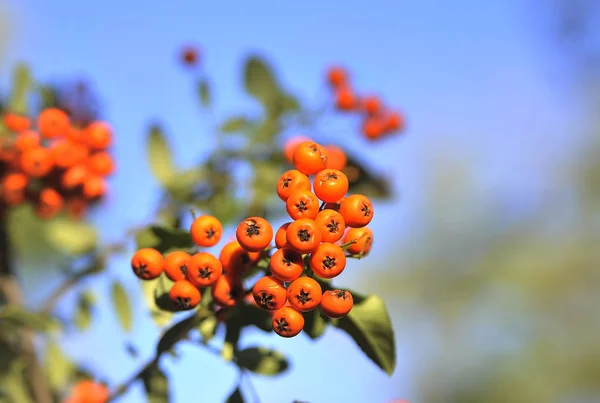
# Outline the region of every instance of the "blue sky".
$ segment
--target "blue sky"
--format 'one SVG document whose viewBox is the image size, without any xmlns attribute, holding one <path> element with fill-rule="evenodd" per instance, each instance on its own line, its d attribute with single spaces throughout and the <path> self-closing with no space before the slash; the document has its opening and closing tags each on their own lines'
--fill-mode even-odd
<svg viewBox="0 0 600 403">
<path fill-rule="evenodd" d="M 111 194 L 107 207 L 94 216 L 105 240 L 118 240 L 126 227 L 150 221 L 157 198 L 158 184 L 151 178 L 144 157 L 145 128 L 152 118 L 165 122 L 173 149 L 183 167 L 211 149 L 210 129 L 217 119 L 249 106 L 241 88 L 240 63 L 248 51 L 259 52 L 272 60 L 284 84 L 305 100 L 318 100 L 322 90 L 324 69 L 335 62 L 348 66 L 358 90 L 377 93 L 389 104 L 401 108 L 408 117 L 408 130 L 402 138 L 385 141 L 364 151 L 376 169 L 393 176 L 395 186 L 402 194 L 402 199 L 378 206 L 373 228 L 380 236 L 381 254 L 373 253 L 372 260 L 351 265 L 343 285 L 360 288 L 362 270 L 373 270 L 384 261 L 383 249 L 417 229 L 426 195 L 422 186 L 432 165 L 446 154 L 462 155 L 475 161 L 485 192 L 520 195 L 525 209 L 536 205 L 545 187 L 549 161 L 560 157 L 572 142 L 563 135 L 574 119 L 567 105 L 569 87 L 561 80 L 568 68 L 542 40 L 543 26 L 536 24 L 534 3 L 517 0 L 444 2 L 431 0 L 419 1 L 320 2 L 312 0 L 293 4 L 258 2 L 154 2 L 137 0 L 92 2 L 30 0 L 6 5 L 12 19 L 8 63 L 0 67 L 4 78 L 11 64 L 22 59 L 31 63 L 38 78 L 51 79 L 80 75 L 89 78 L 102 97 L 106 118 L 116 130 L 115 152 L 119 170 L 111 182 Z M 250 334 L 242 340 L 244 345 L 263 343 L 286 352 L 294 365 L 291 372 L 277 379 L 253 378 L 262 402 L 280 403 L 296 399 L 318 403 L 338 399 L 353 402 L 387 402 L 394 398 L 416 399 L 413 374 L 417 338 L 411 330 L 398 327 L 402 306 L 391 306 L 391 314 L 396 323 L 399 356 L 397 373 L 390 378 L 369 363 L 345 335 L 330 331 L 316 344 L 304 337 L 286 340 Z M 83 336 L 68 336 L 69 352 L 113 383 L 124 379 L 151 355 L 158 334 L 141 305 L 136 306 L 136 329 L 124 337 L 140 347 L 140 362 L 114 350 L 124 338 L 109 311 L 108 288 L 111 279 L 122 279 L 135 299 L 140 295 L 126 258 L 112 262 L 109 280 L 89 284 L 101 290 L 95 327 Z M 171 376 L 173 403 L 194 401 L 200 391 L 205 402 L 222 402 L 237 381 L 234 369 L 222 363 L 220 359 L 190 346 L 181 346 L 181 360 L 164 359 L 162 364 Z M 215 84 L 215 116 L 199 112 L 191 77 L 182 70 L 176 58 L 180 45 L 194 42 L 202 47 L 202 62 Z M 330 133 L 361 153 L 366 143 L 354 131 Z M 142 402 L 139 385 L 120 401 Z M 328 370 L 335 361 L 335 374 Z"/>
</svg>

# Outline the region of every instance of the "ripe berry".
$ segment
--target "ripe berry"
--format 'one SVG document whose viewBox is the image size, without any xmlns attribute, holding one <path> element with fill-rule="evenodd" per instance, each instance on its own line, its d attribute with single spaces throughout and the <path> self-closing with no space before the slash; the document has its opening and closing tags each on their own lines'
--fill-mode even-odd
<svg viewBox="0 0 600 403">
<path fill-rule="evenodd" d="M 292 282 L 288 287 L 287 292 L 287 299 L 291 306 L 298 310 L 298 311 L 305 312 L 313 310 L 319 306 L 322 296 L 322 289 L 318 282 L 312 278 L 308 277 L 300 277 Z"/>
<path fill-rule="evenodd" d="M 211 247 L 217 244 L 220 240 L 223 232 L 223 228 L 221 222 L 216 217 L 208 215 L 204 215 L 196 218 L 193 222 L 190 229 L 190 234 L 193 242 L 197 245 L 203 247 Z"/>
<path fill-rule="evenodd" d="M 346 258 L 344 250 L 339 246 L 332 243 L 323 243 L 311 254 L 310 261 L 311 270 L 320 277 L 326 279 L 330 279 L 338 276 L 344 269 L 346 265 Z"/>
<path fill-rule="evenodd" d="M 273 231 L 269 222 L 261 217 L 249 217 L 241 222 L 236 229 L 236 236 L 237 240 L 244 249 L 250 252 L 260 252 L 269 246 L 273 238 Z"/>
<path fill-rule="evenodd" d="M 301 218 L 291 223 L 288 227 L 286 233 L 286 237 L 288 245 L 300 253 L 309 253 L 316 249 L 320 243 L 322 235 L 314 220 L 306 218 Z"/>
<path fill-rule="evenodd" d="M 344 197 L 348 191 L 349 185 L 348 179 L 344 173 L 338 170 L 332 169 L 325 169 L 316 174 L 314 181 L 314 192 L 319 199 L 325 202 L 335 203 Z"/>
<path fill-rule="evenodd" d="M 351 294 L 349 291 L 341 290 L 328 290 L 323 294 L 320 305 L 321 311 L 327 316 L 331 318 L 340 318 L 347 315 L 351 310 L 353 306 L 353 299 Z"/>
<path fill-rule="evenodd" d="M 293 161 L 297 170 L 306 175 L 312 175 L 326 168 L 327 164 L 327 154 L 324 148 L 315 142 L 307 141 L 298 145 L 293 156 Z"/>
<path fill-rule="evenodd" d="M 164 259 L 161 253 L 155 249 L 151 248 L 142 248 L 134 254 L 131 261 L 131 265 L 135 275 L 141 279 L 148 280 L 159 277 L 164 268 Z"/>
<path fill-rule="evenodd" d="M 174 283 L 169 292 L 169 297 L 175 307 L 180 310 L 187 310 L 195 308 L 199 303 L 201 299 L 201 293 L 192 283 L 186 280 L 179 280 Z"/>
<path fill-rule="evenodd" d="M 303 329 L 305 322 L 303 315 L 296 309 L 290 306 L 286 306 L 274 312 L 272 319 L 272 326 L 274 331 L 281 337 L 290 338 L 299 334 Z"/>
<path fill-rule="evenodd" d="M 347 249 L 348 252 L 352 254 L 359 254 L 362 252 L 363 255 L 367 255 L 370 251 L 373 240 L 373 233 L 371 229 L 367 227 L 363 227 L 359 228 L 350 228 L 345 234 L 343 239 L 343 243 L 354 242 Z"/>
<path fill-rule="evenodd" d="M 339 212 L 344 218 L 347 227 L 358 228 L 368 225 L 371 221 L 374 213 L 371 201 L 364 195 L 357 194 L 355 195 L 351 195 L 345 198 L 341 204 Z"/>
<path fill-rule="evenodd" d="M 284 306 L 287 298 L 286 290 L 282 282 L 273 276 L 266 276 L 259 279 L 255 284 L 252 291 L 256 304 L 261 308 L 268 311 L 274 311 Z"/>
<path fill-rule="evenodd" d="M 70 120 L 67 114 L 63 111 L 56 108 L 47 108 L 40 113 L 37 120 L 37 126 L 41 135 L 47 138 L 54 138 L 66 136 L 70 127 Z"/>
<path fill-rule="evenodd" d="M 215 283 L 223 273 L 222 263 L 213 255 L 207 252 L 200 252 L 192 255 L 187 264 L 186 278 L 196 286 L 199 287 L 208 287 Z"/>
</svg>

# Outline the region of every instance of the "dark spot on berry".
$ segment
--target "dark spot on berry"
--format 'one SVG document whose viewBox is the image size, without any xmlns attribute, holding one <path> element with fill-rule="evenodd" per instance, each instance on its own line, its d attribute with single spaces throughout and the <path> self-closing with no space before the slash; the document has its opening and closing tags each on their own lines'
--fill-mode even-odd
<svg viewBox="0 0 600 403">
<path fill-rule="evenodd" d="M 295 205 L 300 212 L 303 212 L 307 210 L 308 209 L 307 204 L 303 201 L 301 201 Z"/>
<path fill-rule="evenodd" d="M 305 229 L 303 229 L 298 231 L 298 236 L 301 242 L 307 242 L 311 239 L 311 235 L 309 231 Z"/>
<path fill-rule="evenodd" d="M 329 269 L 333 268 L 336 264 L 336 259 L 329 256 L 328 257 L 327 255 L 323 261 L 323 266 L 325 269 Z"/>
<path fill-rule="evenodd" d="M 277 331 L 282 333 L 290 331 L 289 326 L 285 318 L 281 318 L 283 319 L 276 320 L 276 325 Z"/>
<path fill-rule="evenodd" d="M 215 235 L 216 234 L 213 228 L 211 227 L 205 231 L 207 239 L 212 239 Z"/>
<path fill-rule="evenodd" d="M 333 220 L 331 220 L 326 226 L 329 230 L 330 233 L 337 233 L 339 230 L 339 224 L 337 221 Z"/>
<path fill-rule="evenodd" d="M 282 187 L 284 188 L 288 188 L 289 186 L 290 181 L 291 183 L 291 178 L 284 178 L 282 181 Z"/>
<path fill-rule="evenodd" d="M 274 297 L 272 294 L 268 294 L 268 293 L 264 291 L 260 291 L 258 297 L 256 301 L 258 305 L 266 309 L 273 309 L 275 306 L 275 301 L 273 301 Z"/>
<path fill-rule="evenodd" d="M 295 296 L 296 300 L 301 304 L 304 305 L 308 302 L 313 300 L 312 299 L 310 296 L 310 292 L 307 292 L 303 289 L 301 289 L 299 293 Z"/>
<path fill-rule="evenodd" d="M 205 267 L 207 268 L 201 268 L 198 273 L 198 277 L 202 278 L 203 279 L 209 279 L 212 275 L 212 269 L 209 267 Z"/>
</svg>

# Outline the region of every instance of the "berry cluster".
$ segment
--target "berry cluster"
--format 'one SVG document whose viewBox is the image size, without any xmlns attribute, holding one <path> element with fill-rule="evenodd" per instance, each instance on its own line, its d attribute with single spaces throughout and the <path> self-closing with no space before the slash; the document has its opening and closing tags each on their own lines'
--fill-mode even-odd
<svg viewBox="0 0 600 403">
<path fill-rule="evenodd" d="M 178 250 L 164 256 L 157 249 L 143 248 L 135 253 L 131 262 L 134 273 L 143 280 L 155 279 L 163 273 L 174 282 L 168 296 L 178 310 L 192 309 L 199 304 L 204 289 L 210 287 L 213 300 L 218 307 L 233 307 L 245 297 L 243 276 L 264 257 L 269 261 L 270 274 L 259 279 L 251 289 L 252 301 L 256 306 L 272 313 L 272 324 L 275 332 L 284 337 L 292 337 L 300 333 L 304 325 L 303 313 L 319 307 L 324 314 L 332 318 L 339 318 L 350 312 L 354 303 L 350 292 L 342 290 L 328 290 L 323 292 L 320 283 L 314 277 L 328 280 L 338 276 L 345 269 L 347 257 L 361 257 L 368 253 L 373 239 L 372 231 L 367 227 L 373 217 L 373 208 L 369 199 L 362 195 L 347 195 L 349 185 L 345 174 L 338 169 L 328 168 L 327 150 L 316 142 L 308 141 L 296 145 L 292 159 L 296 169 L 284 173 L 278 182 L 277 193 L 280 199 L 286 203 L 286 211 L 293 221 L 283 224 L 275 234 L 269 221 L 261 217 L 248 217 L 237 226 L 234 239 L 224 246 L 218 257 L 204 250 L 193 254 Z M 203 215 L 194 219 L 190 229 L 191 240 L 199 247 L 213 247 L 220 241 L 224 228 L 218 218 L 208 215 Z M 276 248 L 272 254 L 271 242 L 275 239 Z M 311 192 L 311 175 L 314 175 Z"/>
<path fill-rule="evenodd" d="M 3 115 L 3 123 L 10 133 L 8 137 L 0 137 L 0 205 L 15 206 L 28 201 L 34 205 L 37 216 L 46 219 L 52 218 L 64 208 L 73 218 L 81 218 L 87 207 L 99 201 L 106 192 L 106 177 L 113 173 L 115 168 L 113 159 L 107 150 L 112 145 L 112 132 L 110 127 L 102 121 L 95 121 L 82 128 L 72 125 L 69 116 L 62 110 L 55 108 L 47 108 L 38 115 L 34 128 L 30 117 L 9 113 Z"/>
<path fill-rule="evenodd" d="M 356 112 L 363 115 L 362 133 L 368 140 L 376 140 L 381 138 L 403 130 L 405 125 L 404 117 L 400 112 L 389 110 L 382 102 L 379 97 L 372 95 L 363 97 L 357 94 L 352 87 L 346 70 L 338 65 L 329 69 L 327 73 L 327 80 L 332 90 L 334 91 L 336 108 L 341 111 L 348 112 Z"/>
</svg>

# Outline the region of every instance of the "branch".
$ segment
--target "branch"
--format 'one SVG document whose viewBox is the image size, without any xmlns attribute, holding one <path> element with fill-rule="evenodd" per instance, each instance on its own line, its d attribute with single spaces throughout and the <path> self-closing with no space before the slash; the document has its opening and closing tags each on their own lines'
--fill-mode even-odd
<svg viewBox="0 0 600 403">
<path fill-rule="evenodd" d="M 7 225 L 7 211 L 0 205 L 0 292 L 3 298 L 3 303 L 19 306 L 23 306 L 23 298 L 20 285 L 14 272 L 12 265 L 11 249 Z M 38 362 L 35 349 L 34 334 L 31 330 L 22 328 L 20 338 L 20 352 L 24 356 L 29 376 L 28 382 L 36 403 L 53 403 L 53 398 L 51 390 L 48 384 L 46 375 L 43 369 Z"/>
</svg>

